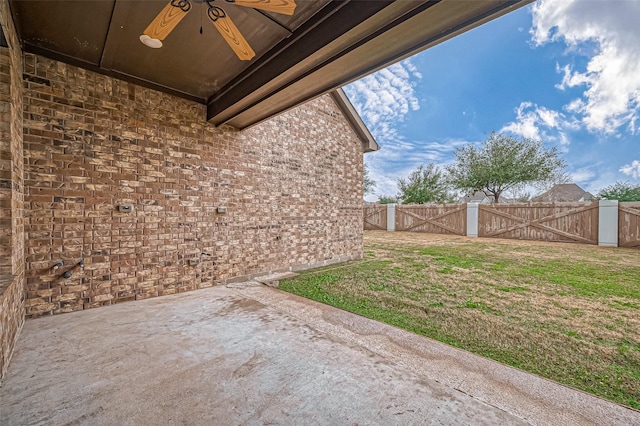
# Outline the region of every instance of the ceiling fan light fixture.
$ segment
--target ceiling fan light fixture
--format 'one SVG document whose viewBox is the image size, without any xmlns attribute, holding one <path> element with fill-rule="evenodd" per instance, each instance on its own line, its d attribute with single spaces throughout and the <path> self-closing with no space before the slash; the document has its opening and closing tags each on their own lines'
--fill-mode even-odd
<svg viewBox="0 0 640 426">
<path fill-rule="evenodd" d="M 193 2 L 207 6 L 207 16 L 232 50 L 240 60 L 250 60 L 255 57 L 255 53 L 240 31 L 223 9 L 214 4 L 215 0 L 170 0 L 148 26 L 140 37 L 142 43 L 151 48 L 162 48 L 162 42 L 188 13 L 192 7 Z M 296 7 L 295 0 L 226 0 L 226 3 L 244 7 L 263 10 L 292 16 Z"/>
<path fill-rule="evenodd" d="M 158 49 L 156 48 L 161 48 L 163 45 L 162 41 L 158 39 L 153 38 L 145 34 L 142 34 L 139 38 L 142 43 L 148 47 Z"/>
</svg>

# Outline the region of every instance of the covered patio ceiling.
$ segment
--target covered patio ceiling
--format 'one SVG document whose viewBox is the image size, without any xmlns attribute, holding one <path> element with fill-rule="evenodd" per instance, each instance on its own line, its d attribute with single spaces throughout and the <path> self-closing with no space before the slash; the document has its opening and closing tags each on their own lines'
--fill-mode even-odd
<svg viewBox="0 0 640 426">
<path fill-rule="evenodd" d="M 248 127 L 305 101 L 335 89 L 531 2 L 533 0 L 402 0 L 177 0 L 169 1 L 95 0 L 91 1 L 41 0 L 29 1 L 11 0 L 11 9 L 24 50 L 185 98 L 207 105 L 207 119 L 215 125 L 228 124 L 240 129 Z M 140 35 L 148 32 L 155 17 L 160 15 L 156 31 L 163 37 L 160 48 L 150 48 L 141 42 Z M 237 52 L 246 48 L 254 55 L 243 55 Z M 238 30 L 227 25 L 230 20 Z"/>
</svg>

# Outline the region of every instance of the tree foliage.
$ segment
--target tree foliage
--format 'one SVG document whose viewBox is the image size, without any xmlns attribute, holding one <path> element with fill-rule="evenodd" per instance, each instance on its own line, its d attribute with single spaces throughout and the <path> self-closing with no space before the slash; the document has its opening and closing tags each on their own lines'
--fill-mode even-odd
<svg viewBox="0 0 640 426">
<path fill-rule="evenodd" d="M 597 195 L 598 199 L 615 200 L 622 202 L 640 201 L 640 185 L 634 186 L 628 182 L 616 182 L 616 183 L 608 186 L 599 191 Z"/>
<path fill-rule="evenodd" d="M 403 204 L 443 203 L 454 202 L 454 197 L 450 191 L 448 182 L 443 172 L 433 163 L 429 163 L 426 167 L 422 164 L 415 170 L 411 172 L 407 179 L 399 178 L 397 182 L 399 190 L 397 200 Z"/>
<path fill-rule="evenodd" d="M 493 196 L 495 202 L 499 202 L 500 196 L 506 190 L 514 190 L 527 185 L 536 184 L 540 185 L 556 181 L 564 175 L 565 161 L 559 157 L 557 148 L 545 149 L 540 141 L 527 138 L 517 139 L 501 133 L 492 132 L 482 146 L 477 147 L 471 144 L 458 148 L 455 152 L 455 163 L 447 168 L 451 183 L 454 187 L 467 193 L 483 192 L 488 196 Z"/>
<path fill-rule="evenodd" d="M 370 175 L 370 172 L 368 167 L 366 163 L 365 162 L 363 169 L 363 189 L 364 195 L 367 195 L 372 193 L 375 191 L 376 183 Z"/>
<path fill-rule="evenodd" d="M 398 201 L 397 197 L 389 195 L 380 195 L 378 200 L 377 203 L 380 204 L 394 204 L 398 202 Z"/>
</svg>

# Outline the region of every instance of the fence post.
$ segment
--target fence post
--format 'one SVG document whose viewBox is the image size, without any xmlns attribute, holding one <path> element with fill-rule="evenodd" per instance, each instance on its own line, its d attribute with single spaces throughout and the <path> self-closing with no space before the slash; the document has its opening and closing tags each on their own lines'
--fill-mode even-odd
<svg viewBox="0 0 640 426">
<path fill-rule="evenodd" d="M 387 204 L 387 231 L 395 231 L 395 220 L 396 204 Z"/>
<path fill-rule="evenodd" d="M 478 228 L 479 208 L 477 203 L 467 203 L 467 237 L 478 237 Z"/>
<path fill-rule="evenodd" d="M 600 200 L 599 203 L 598 240 L 598 246 L 618 247 L 618 200 Z"/>
</svg>

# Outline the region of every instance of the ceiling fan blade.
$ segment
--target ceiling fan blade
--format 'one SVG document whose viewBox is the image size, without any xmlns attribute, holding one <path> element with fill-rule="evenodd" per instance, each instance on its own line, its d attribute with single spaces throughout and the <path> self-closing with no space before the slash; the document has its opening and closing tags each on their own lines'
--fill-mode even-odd
<svg viewBox="0 0 640 426">
<path fill-rule="evenodd" d="M 251 60 L 256 54 L 230 18 L 223 10 L 217 7 L 213 7 L 209 9 L 209 16 L 213 24 L 223 37 L 227 43 L 241 60 Z"/>
<path fill-rule="evenodd" d="M 269 11 L 287 15 L 293 15 L 295 10 L 296 6 L 295 0 L 224 0 L 235 5 L 242 6 Z"/>
<path fill-rule="evenodd" d="M 186 15 L 191 6 L 190 2 L 185 0 L 173 0 L 168 3 L 149 25 L 145 30 L 143 34 L 153 39 L 164 40 L 169 34 Z"/>
</svg>

